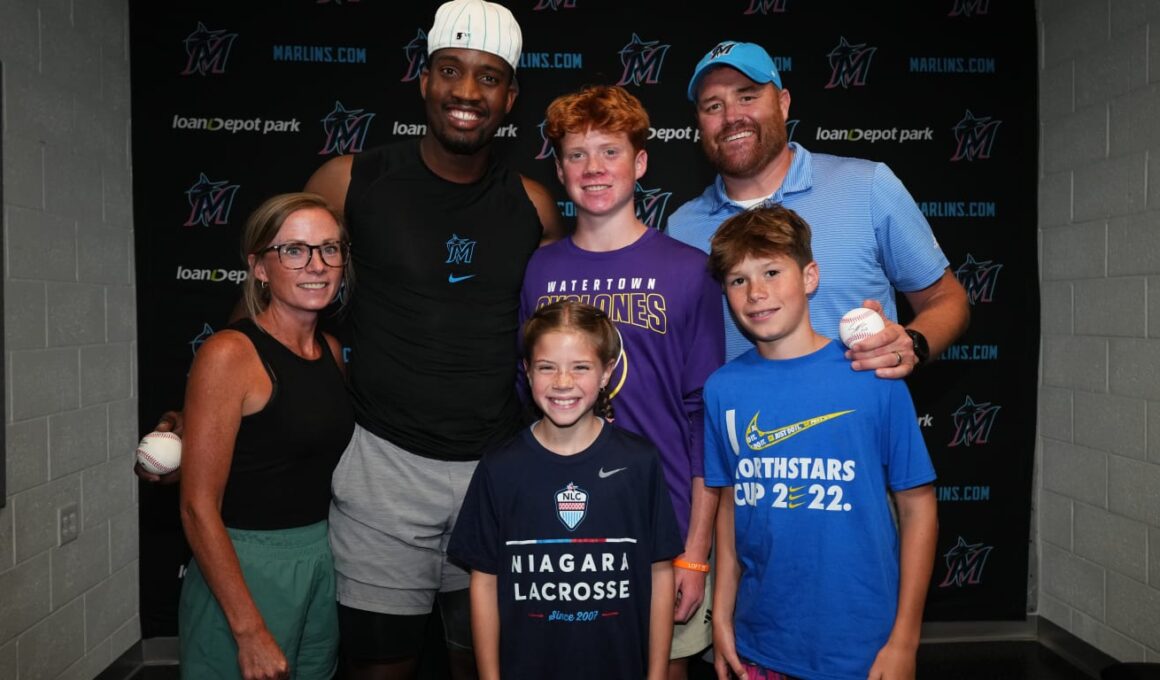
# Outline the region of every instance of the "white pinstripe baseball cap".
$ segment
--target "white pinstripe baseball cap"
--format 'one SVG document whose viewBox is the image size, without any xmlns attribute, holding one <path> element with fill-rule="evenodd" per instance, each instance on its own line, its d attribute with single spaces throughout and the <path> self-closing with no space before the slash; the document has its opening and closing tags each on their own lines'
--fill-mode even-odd
<svg viewBox="0 0 1160 680">
<path fill-rule="evenodd" d="M 522 36 L 520 28 L 511 12 L 504 6 L 483 0 L 452 0 L 441 5 L 436 12 L 434 22 L 427 36 L 428 55 L 445 48 L 457 48 L 478 50 L 496 55 L 508 63 L 514 71 L 517 67 L 522 49 Z"/>
</svg>

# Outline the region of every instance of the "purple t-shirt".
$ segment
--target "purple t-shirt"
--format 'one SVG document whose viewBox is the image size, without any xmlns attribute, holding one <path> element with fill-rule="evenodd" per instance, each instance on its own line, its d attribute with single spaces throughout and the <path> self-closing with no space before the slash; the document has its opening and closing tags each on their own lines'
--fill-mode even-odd
<svg viewBox="0 0 1160 680">
<path fill-rule="evenodd" d="M 702 388 L 707 377 L 724 362 L 724 337 L 721 287 L 708 273 L 705 254 L 650 228 L 639 240 L 624 248 L 607 252 L 593 252 L 580 249 L 568 238 L 536 250 L 528 264 L 521 294 L 521 322 L 539 307 L 561 299 L 579 300 L 604 310 L 616 325 L 624 341 L 624 351 L 610 381 L 615 425 L 648 438 L 660 451 L 663 470 L 683 539 L 687 536 L 691 505 L 691 478 L 703 476 L 703 411 Z"/>
</svg>

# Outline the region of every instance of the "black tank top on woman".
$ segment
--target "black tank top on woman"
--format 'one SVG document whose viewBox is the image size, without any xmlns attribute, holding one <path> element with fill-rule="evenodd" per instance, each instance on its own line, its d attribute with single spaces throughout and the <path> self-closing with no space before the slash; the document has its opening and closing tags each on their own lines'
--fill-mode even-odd
<svg viewBox="0 0 1160 680">
<path fill-rule="evenodd" d="M 222 501 L 221 515 L 226 526 L 241 529 L 274 530 L 308 525 L 327 519 L 331 490 L 331 475 L 353 432 L 354 416 L 344 379 L 322 334 L 317 335 L 321 356 L 313 361 L 298 356 L 247 318 L 232 324 L 230 329 L 243 333 L 250 339 L 272 382 L 271 398 L 262 410 L 242 418 L 235 444 L 233 458 Z"/>
<path fill-rule="evenodd" d="M 418 139 L 364 151 L 354 157 L 344 212 L 351 235 L 356 283 L 350 310 L 352 390 L 358 423 L 374 434 L 416 455 L 443 460 L 472 460 L 513 434 L 520 424 L 521 411 L 515 390 L 519 296 L 527 262 L 543 235 L 539 218 L 517 172 L 494 162 L 479 181 L 460 185 L 438 177 L 421 161 Z"/>
</svg>

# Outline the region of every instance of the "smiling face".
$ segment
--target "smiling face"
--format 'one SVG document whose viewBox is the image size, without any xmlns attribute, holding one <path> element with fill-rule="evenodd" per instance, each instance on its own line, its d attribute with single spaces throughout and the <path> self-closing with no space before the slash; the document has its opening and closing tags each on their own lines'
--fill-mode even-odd
<svg viewBox="0 0 1160 680">
<path fill-rule="evenodd" d="M 625 210 L 635 212 L 634 201 L 635 183 L 647 170 L 647 153 L 643 150 L 635 151 L 626 132 L 612 133 L 590 129 L 583 133 L 568 133 L 560 140 L 557 162 L 557 176 L 579 211 L 593 215 L 608 215 Z"/>
<path fill-rule="evenodd" d="M 437 50 L 431 55 L 427 69 L 420 75 L 420 90 L 424 98 L 427 121 L 430 133 L 448 152 L 464 155 L 474 154 L 484 148 L 493 138 L 503 119 L 514 103 L 517 92 L 511 67 L 497 56 L 477 50 L 453 48 Z"/>
<path fill-rule="evenodd" d="M 814 338 L 808 315 L 808 296 L 816 290 L 818 283 L 818 271 L 816 263 L 812 262 L 803 267 L 787 255 L 749 255 L 728 270 L 722 279 L 729 307 L 741 326 L 754 339 L 760 353 L 767 358 L 782 358 L 803 353 L 798 351 Z"/>
<path fill-rule="evenodd" d="M 758 84 L 731 67 L 723 66 L 708 70 L 701 79 L 696 104 L 698 125 L 702 136 L 702 147 L 708 158 L 724 177 L 751 178 L 772 163 L 787 147 L 786 121 L 790 100 L 788 91 L 780 90 L 771 84 Z"/>
<path fill-rule="evenodd" d="M 325 308 L 337 296 L 345 268 L 328 266 L 323 261 L 319 249 L 312 249 L 306 266 L 300 269 L 290 269 L 283 265 L 276 251 L 270 250 L 250 255 L 253 273 L 256 279 L 267 284 L 269 291 L 269 303 L 265 310 L 304 312 L 315 313 Z M 308 208 L 293 212 L 286 219 L 269 245 L 298 244 L 316 245 L 341 243 L 342 231 L 332 215 L 322 208 Z"/>
<path fill-rule="evenodd" d="M 558 330 L 545 333 L 537 340 L 525 365 L 534 402 L 544 415 L 541 427 L 555 428 L 560 431 L 578 430 L 592 425 L 596 417 L 592 412 L 601 388 L 607 385 L 614 365 L 602 362 L 589 338 L 579 332 Z"/>
</svg>

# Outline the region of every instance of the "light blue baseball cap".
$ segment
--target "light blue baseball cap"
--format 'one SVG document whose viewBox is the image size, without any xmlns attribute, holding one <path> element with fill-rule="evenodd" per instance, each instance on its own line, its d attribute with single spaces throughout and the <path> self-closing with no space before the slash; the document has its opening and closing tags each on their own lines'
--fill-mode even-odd
<svg viewBox="0 0 1160 680">
<path fill-rule="evenodd" d="M 696 94 L 700 79 L 707 70 L 720 66 L 729 66 L 739 71 L 750 79 L 759 84 L 772 83 L 780 89 L 782 85 L 780 75 L 772 59 L 765 49 L 756 44 L 732 41 L 724 41 L 715 46 L 698 62 L 688 86 L 687 94 L 690 101 L 696 102 Z"/>
</svg>

